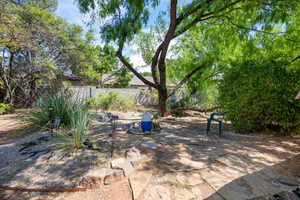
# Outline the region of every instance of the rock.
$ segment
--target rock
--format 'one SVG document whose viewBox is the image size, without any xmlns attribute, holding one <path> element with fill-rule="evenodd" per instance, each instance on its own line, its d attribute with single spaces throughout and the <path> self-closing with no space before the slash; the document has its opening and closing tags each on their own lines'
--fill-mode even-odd
<svg viewBox="0 0 300 200">
<path fill-rule="evenodd" d="M 198 185 L 203 183 L 203 180 L 200 174 L 196 173 L 195 173 L 188 175 L 186 178 L 186 184 L 190 186 L 193 186 Z"/>
<path fill-rule="evenodd" d="M 109 195 L 107 195 L 105 199 L 114 200 L 133 200 L 132 194 L 129 183 L 128 182 L 125 178 L 123 181 L 120 181 L 115 183 L 111 185 L 110 186 L 108 191 Z"/>
<path fill-rule="evenodd" d="M 79 184 L 81 186 L 86 188 L 93 189 L 97 188 L 98 186 L 102 184 L 103 178 L 104 178 L 106 174 L 109 169 L 105 168 L 101 168 L 103 169 L 99 169 L 93 170 L 87 173 L 82 179 Z"/>
<path fill-rule="evenodd" d="M 133 173 L 132 173 L 129 178 L 130 183 L 132 190 L 134 198 L 134 200 L 139 199 L 139 198 L 149 183 L 152 177 L 152 173 L 148 171 L 138 171 Z"/>
<path fill-rule="evenodd" d="M 160 144 L 152 142 L 151 142 L 146 141 L 142 143 L 143 146 L 154 149 L 157 149 L 158 146 L 159 148 Z"/>
<path fill-rule="evenodd" d="M 206 167 L 207 166 L 206 163 L 205 163 L 201 161 L 195 161 L 191 159 L 185 157 L 181 157 L 183 158 L 180 158 L 179 162 L 186 166 L 197 169 L 202 169 Z"/>
<path fill-rule="evenodd" d="M 79 184 L 80 186 L 91 189 L 94 189 L 105 183 L 109 184 L 115 181 L 120 174 L 123 178 L 123 171 L 121 170 L 112 169 L 108 168 L 102 168 L 100 169 L 95 169 L 88 172 L 82 179 Z"/>
<path fill-rule="evenodd" d="M 156 185 L 152 187 L 149 187 L 145 192 L 144 196 L 144 200 L 171 200 L 171 196 L 170 189 L 171 188 L 160 185 Z"/>
<path fill-rule="evenodd" d="M 133 172 L 134 169 L 131 163 L 131 162 L 124 158 L 117 158 L 119 159 L 115 159 L 111 161 L 111 168 L 116 169 L 122 169 L 124 173 L 125 176 L 127 176 L 132 172 Z"/>
<path fill-rule="evenodd" d="M 120 181 L 124 179 L 124 176 L 125 178 L 123 171 L 121 170 L 116 169 L 112 170 L 113 173 L 106 175 L 103 182 L 104 182 L 104 185 L 109 185 Z"/>
<path fill-rule="evenodd" d="M 191 200 L 197 198 L 197 196 L 195 196 L 192 192 L 185 188 L 177 188 L 174 193 L 175 199 L 178 200 Z"/>
<path fill-rule="evenodd" d="M 131 148 L 125 152 L 126 159 L 130 161 L 133 166 L 135 166 L 139 163 L 138 162 L 141 158 L 141 154 L 139 150 L 137 148 L 133 147 L 134 148 Z"/>
</svg>

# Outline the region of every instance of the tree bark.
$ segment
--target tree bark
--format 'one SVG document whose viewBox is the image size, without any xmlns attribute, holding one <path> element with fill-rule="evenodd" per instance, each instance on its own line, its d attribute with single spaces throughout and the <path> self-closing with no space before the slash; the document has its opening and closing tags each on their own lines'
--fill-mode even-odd
<svg viewBox="0 0 300 200">
<path fill-rule="evenodd" d="M 161 116 L 163 117 L 167 116 L 167 100 L 168 96 L 167 94 L 167 90 L 162 88 L 160 88 L 158 89 L 159 99 L 159 104 Z"/>
</svg>

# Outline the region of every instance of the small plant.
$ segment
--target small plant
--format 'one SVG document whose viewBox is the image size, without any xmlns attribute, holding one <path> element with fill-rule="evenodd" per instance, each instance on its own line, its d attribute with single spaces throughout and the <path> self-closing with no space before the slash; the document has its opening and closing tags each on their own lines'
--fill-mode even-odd
<svg viewBox="0 0 300 200">
<path fill-rule="evenodd" d="M 61 92 L 51 95 L 47 94 L 43 96 L 38 100 L 37 105 L 37 110 L 31 113 L 31 120 L 36 123 L 40 125 L 50 125 L 53 119 L 59 119 L 62 125 L 59 130 L 56 131 L 58 142 L 58 146 L 64 148 L 68 148 L 72 149 L 81 148 L 83 144 L 85 133 L 88 128 L 89 121 L 90 117 L 89 116 L 88 109 L 85 103 L 75 96 L 67 92 Z"/>
<path fill-rule="evenodd" d="M 83 110 L 78 110 L 72 113 L 71 116 L 71 128 L 73 140 L 73 144 L 75 148 L 79 148 L 82 147 L 86 130 L 87 130 L 89 122 L 89 115 L 87 109 L 81 109 Z"/>
<path fill-rule="evenodd" d="M 133 104 L 134 104 L 132 99 L 131 101 L 130 98 L 126 98 L 122 96 L 115 92 L 110 92 L 107 94 L 98 94 L 98 96 L 93 98 L 89 99 L 88 103 L 89 107 L 98 110 L 98 109 L 107 110 L 119 110 L 126 111 L 130 110 L 134 107 Z"/>
<path fill-rule="evenodd" d="M 70 127 L 71 123 L 71 117 L 72 113 L 78 110 L 85 109 L 86 106 L 83 101 L 82 101 L 78 98 L 70 93 L 66 91 L 62 91 L 64 92 L 60 92 L 53 94 L 46 94 L 39 98 L 36 104 L 37 106 L 37 110 L 36 110 L 31 113 L 31 117 L 32 118 L 28 119 L 36 124 L 43 126 L 49 124 L 52 120 L 56 119 L 60 119 L 60 124 L 66 127 Z"/>
<path fill-rule="evenodd" d="M 0 103 L 0 115 L 7 113 L 9 111 L 11 107 L 9 104 Z"/>
</svg>

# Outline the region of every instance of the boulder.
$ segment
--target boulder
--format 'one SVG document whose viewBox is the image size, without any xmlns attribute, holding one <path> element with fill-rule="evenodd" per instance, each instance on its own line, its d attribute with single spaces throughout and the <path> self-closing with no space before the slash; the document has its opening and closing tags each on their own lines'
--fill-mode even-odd
<svg viewBox="0 0 300 200">
<path fill-rule="evenodd" d="M 109 174 L 104 177 L 104 182 L 103 180 L 104 185 L 109 185 L 120 181 L 124 179 L 125 176 L 124 175 L 123 170 L 116 169 L 112 169 L 112 172 L 114 173 Z"/>
<path fill-rule="evenodd" d="M 131 162 L 132 165 L 135 166 L 139 163 L 138 162 L 141 158 L 141 154 L 139 150 L 137 148 L 133 147 L 131 148 L 125 152 L 126 159 Z"/>
<path fill-rule="evenodd" d="M 111 161 L 111 168 L 114 169 L 122 169 L 124 173 L 125 176 L 127 176 L 132 172 L 133 172 L 134 169 L 130 161 L 124 158 L 117 158 L 119 159 L 115 159 Z"/>
<path fill-rule="evenodd" d="M 98 187 L 103 184 L 108 183 L 106 184 L 111 183 L 118 179 L 121 179 L 118 176 L 124 177 L 123 172 L 122 170 L 119 170 L 107 168 L 102 168 L 98 169 L 94 169 L 88 172 L 82 179 L 79 184 L 81 186 L 85 188 L 94 189 Z"/>
</svg>

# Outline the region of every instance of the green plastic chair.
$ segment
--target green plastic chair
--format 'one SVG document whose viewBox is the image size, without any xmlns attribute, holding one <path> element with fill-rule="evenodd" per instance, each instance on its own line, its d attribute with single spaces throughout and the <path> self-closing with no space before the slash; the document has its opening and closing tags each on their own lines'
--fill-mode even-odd
<svg viewBox="0 0 300 200">
<path fill-rule="evenodd" d="M 222 134 L 222 123 L 224 120 L 224 118 L 225 112 L 214 112 L 209 116 L 211 117 L 207 119 L 207 134 L 209 133 L 211 126 L 211 122 L 214 121 L 218 122 L 219 124 L 218 123 L 219 127 L 219 136 L 223 135 Z M 215 118 L 215 116 L 222 116 L 222 118 Z"/>
</svg>

